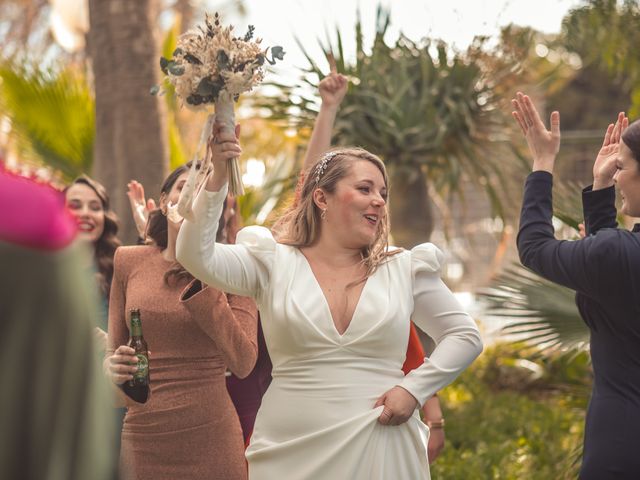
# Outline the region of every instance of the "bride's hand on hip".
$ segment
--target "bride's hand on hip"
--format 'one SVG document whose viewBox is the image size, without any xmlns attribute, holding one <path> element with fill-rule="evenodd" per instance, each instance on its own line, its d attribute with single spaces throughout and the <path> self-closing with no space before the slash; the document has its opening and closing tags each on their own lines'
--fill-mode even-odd
<svg viewBox="0 0 640 480">
<path fill-rule="evenodd" d="M 399 425 L 406 422 L 412 416 L 415 409 L 419 407 L 418 401 L 406 390 L 402 387 L 396 386 L 384 393 L 375 403 L 374 408 L 385 406 L 378 420 L 383 425 Z"/>
</svg>

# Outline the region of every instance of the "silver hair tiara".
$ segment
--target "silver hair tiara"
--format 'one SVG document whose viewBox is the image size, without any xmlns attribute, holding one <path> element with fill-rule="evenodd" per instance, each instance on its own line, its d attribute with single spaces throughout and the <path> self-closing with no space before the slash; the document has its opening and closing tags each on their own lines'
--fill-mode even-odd
<svg viewBox="0 0 640 480">
<path fill-rule="evenodd" d="M 328 164 L 335 156 L 339 155 L 339 152 L 333 151 L 334 152 L 329 152 L 324 155 L 321 160 L 318 164 L 315 169 L 315 183 L 317 187 L 321 177 L 324 173 L 326 169 Z"/>
</svg>

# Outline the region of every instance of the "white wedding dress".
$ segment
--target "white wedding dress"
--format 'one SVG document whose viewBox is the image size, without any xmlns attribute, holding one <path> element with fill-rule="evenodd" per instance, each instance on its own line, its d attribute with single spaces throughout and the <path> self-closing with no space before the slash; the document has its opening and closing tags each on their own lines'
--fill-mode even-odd
<svg viewBox="0 0 640 480">
<path fill-rule="evenodd" d="M 268 229 L 261 227 L 247 227 L 238 234 L 236 245 L 215 244 L 217 226 L 226 192 L 224 188 L 219 193 L 201 192 L 195 203 L 195 223 L 185 221 L 178 236 L 178 259 L 195 277 L 224 291 L 255 298 L 259 308 L 266 342 L 273 366 L 273 380 L 262 401 L 246 456 L 249 464 L 249 478 L 255 480 L 416 480 L 429 478 L 426 446 L 429 433 L 416 411 L 410 420 L 400 426 L 383 426 L 377 422 L 383 407 L 372 408 L 377 399 L 396 384 L 405 388 L 422 404 L 437 391 L 449 383 L 477 357 L 482 347 L 477 327 L 438 276 L 443 254 L 433 245 L 425 244 L 393 256 L 367 280 L 349 326 L 342 336 L 336 330 L 324 295 L 304 255 L 296 248 L 276 243 Z M 422 366 L 405 376 L 401 369 L 407 352 L 410 318 L 439 344 Z"/>
</svg>

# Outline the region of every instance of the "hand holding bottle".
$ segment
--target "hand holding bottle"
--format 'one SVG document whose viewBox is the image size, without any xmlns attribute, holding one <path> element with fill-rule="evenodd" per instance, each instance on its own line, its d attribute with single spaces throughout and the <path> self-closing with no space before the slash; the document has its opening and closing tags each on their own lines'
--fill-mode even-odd
<svg viewBox="0 0 640 480">
<path fill-rule="evenodd" d="M 106 358 L 104 362 L 104 368 L 107 375 L 115 385 L 121 385 L 133 379 L 133 375 L 137 370 L 138 359 L 133 348 L 125 345 L 121 345 L 115 350 L 114 354 Z"/>
</svg>

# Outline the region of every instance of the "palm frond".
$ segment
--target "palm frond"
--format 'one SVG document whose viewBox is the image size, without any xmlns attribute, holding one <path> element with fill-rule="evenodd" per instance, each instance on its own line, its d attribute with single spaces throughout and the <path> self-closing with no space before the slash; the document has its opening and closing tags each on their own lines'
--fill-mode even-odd
<svg viewBox="0 0 640 480">
<path fill-rule="evenodd" d="M 540 353 L 547 354 L 557 350 L 579 351 L 587 348 L 589 340 L 589 330 L 579 314 L 575 301 L 575 291 L 546 280 L 519 264 L 514 264 L 493 279 L 491 287 L 480 292 L 480 296 L 487 304 L 486 312 L 488 316 L 497 317 L 507 322 L 502 329 L 503 333 L 538 349 Z M 554 187 L 554 216 L 563 223 L 559 233 L 565 237 L 577 237 L 577 229 L 582 217 L 581 191 L 577 184 L 557 181 Z"/>
<path fill-rule="evenodd" d="M 4 113 L 11 120 L 11 133 L 25 157 L 48 164 L 70 178 L 90 170 L 92 162 L 95 127 L 94 100 L 84 75 L 68 69 L 59 71 L 40 69 L 26 65 L 6 63 L 0 65 L 0 104 Z"/>
<path fill-rule="evenodd" d="M 355 25 L 356 61 L 346 58 L 343 46 L 344 34 L 336 27 L 333 42 L 318 42 L 324 54 L 333 53 L 339 70 L 352 79 L 349 92 L 342 104 L 335 126 L 334 144 L 360 145 L 380 155 L 391 170 L 409 172 L 425 169 L 429 183 L 442 192 L 458 192 L 464 178 L 469 179 L 485 190 L 497 214 L 503 216 L 504 189 L 500 187 L 506 164 L 505 158 L 513 155 L 503 132 L 511 129 L 511 119 L 503 115 L 502 100 L 495 86 L 496 78 L 500 79 L 503 92 L 505 84 L 514 79 L 512 56 L 499 61 L 499 56 L 486 53 L 485 45 L 480 39 L 464 53 L 455 52 L 443 43 L 429 40 L 414 41 L 402 35 L 393 44 L 384 39 L 391 21 L 389 10 L 379 5 L 377 13 L 374 39 L 370 49 L 365 48 L 359 14 Z M 272 82 L 281 91 L 277 97 L 257 98 L 254 105 L 269 113 L 271 119 L 285 123 L 289 127 L 309 129 L 317 114 L 317 101 L 300 93 L 300 87 Z M 297 41 L 309 65 L 302 71 L 302 81 L 317 90 L 317 81 L 323 74 L 318 62 Z M 294 95 L 302 100 L 293 104 L 290 99 Z"/>
<path fill-rule="evenodd" d="M 517 341 L 524 341 L 546 353 L 560 349 L 567 350 L 578 350 L 586 348 L 589 338 L 589 331 L 580 316 L 574 301 L 575 292 L 569 289 L 545 280 L 518 264 L 515 264 L 495 279 L 492 287 L 482 292 L 481 296 L 488 304 L 486 314 L 508 320 L 502 332 L 513 337 Z"/>
</svg>

